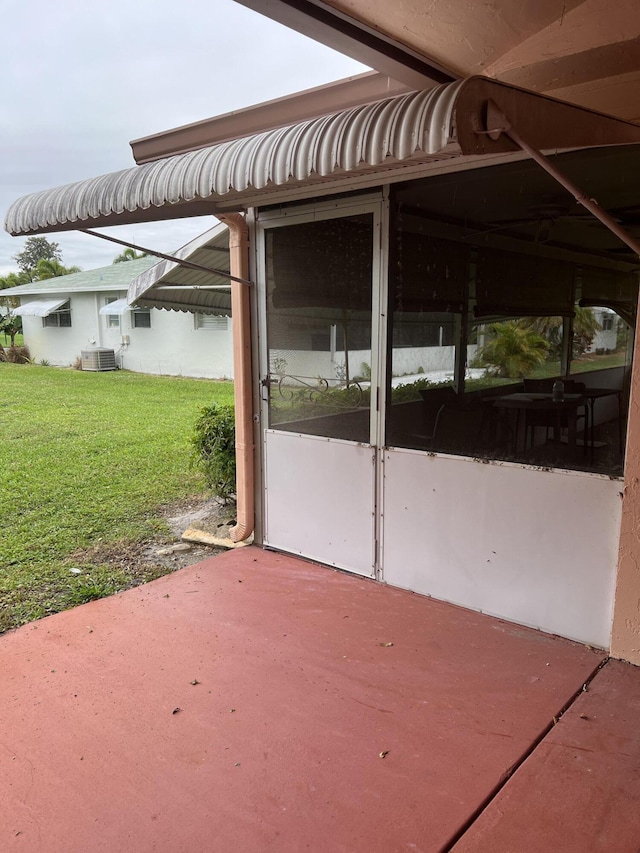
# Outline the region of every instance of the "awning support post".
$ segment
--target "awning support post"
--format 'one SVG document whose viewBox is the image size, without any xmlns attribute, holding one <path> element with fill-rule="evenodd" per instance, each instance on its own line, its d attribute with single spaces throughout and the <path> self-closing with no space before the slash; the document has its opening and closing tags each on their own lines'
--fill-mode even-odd
<svg viewBox="0 0 640 853">
<path fill-rule="evenodd" d="M 176 256 L 161 252 L 140 246 L 133 243 L 116 238 L 110 235 L 99 233 L 90 229 L 78 229 L 79 233 L 82 233 L 112 242 L 141 252 L 145 254 L 175 263 L 182 267 L 197 271 L 215 274 L 246 285 L 251 285 L 250 281 L 240 277 L 237 277 L 226 271 L 212 268 L 183 259 Z"/>
<path fill-rule="evenodd" d="M 575 200 L 584 207 L 608 229 L 640 257 L 640 242 L 631 235 L 605 210 L 600 206 L 596 200 L 590 198 L 566 176 L 560 172 L 550 160 L 538 150 L 525 141 L 512 126 L 508 119 L 491 99 L 487 107 L 487 132 L 490 138 L 497 139 L 503 132 L 507 136 L 536 162 L 556 181 L 574 196 Z"/>
</svg>

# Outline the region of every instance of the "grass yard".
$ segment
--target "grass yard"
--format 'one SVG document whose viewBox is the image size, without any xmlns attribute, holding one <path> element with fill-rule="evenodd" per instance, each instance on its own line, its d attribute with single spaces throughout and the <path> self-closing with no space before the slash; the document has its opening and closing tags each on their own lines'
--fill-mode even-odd
<svg viewBox="0 0 640 853">
<path fill-rule="evenodd" d="M 168 533 L 160 511 L 162 507 L 205 491 L 203 476 L 191 469 L 189 440 L 199 408 L 214 401 L 233 403 L 233 384 L 225 382 L 149 376 L 124 372 L 97 373 L 0 363 L 3 406 L 0 416 L 0 468 L 2 479 L 0 494 L 0 632 L 166 573 L 164 569 L 114 569 L 94 556 L 114 546 L 142 542 Z M 81 574 L 71 573 L 70 568 L 80 568 Z"/>
<path fill-rule="evenodd" d="M 8 348 L 11 343 L 11 338 L 7 335 L 0 334 L 0 343 L 4 348 Z M 22 332 L 16 335 L 14 340 L 15 346 L 22 346 L 24 343 Z"/>
</svg>

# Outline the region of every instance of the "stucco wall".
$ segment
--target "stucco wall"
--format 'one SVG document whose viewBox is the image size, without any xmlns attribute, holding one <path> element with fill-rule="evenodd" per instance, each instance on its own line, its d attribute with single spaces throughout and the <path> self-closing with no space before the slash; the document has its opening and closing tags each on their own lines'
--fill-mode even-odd
<svg viewBox="0 0 640 853">
<path fill-rule="evenodd" d="M 125 293 L 88 293 L 72 295 L 71 300 L 72 324 L 70 328 L 43 327 L 41 317 L 23 317 L 24 339 L 35 361 L 45 359 L 52 365 L 71 366 L 83 350 L 98 346 L 115 349 L 117 361 L 123 369 L 153 374 L 176 375 L 204 378 L 233 378 L 232 332 L 230 319 L 227 330 L 196 329 L 193 313 L 189 313 L 151 309 L 151 328 L 135 328 L 131 311 L 121 316 L 119 328 L 109 328 L 107 316 L 99 314 L 99 310 L 105 303 L 105 299 L 125 296 Z M 122 346 L 122 336 L 129 336 L 129 345 Z"/>
<path fill-rule="evenodd" d="M 329 351 L 293 350 L 272 351 L 272 359 L 279 357 L 284 361 L 284 371 L 287 375 L 314 379 L 321 376 L 330 379 L 344 378 L 345 351 L 337 351 L 333 356 Z M 455 349 L 452 345 L 441 347 L 410 347 L 394 349 L 392 369 L 394 376 L 401 377 L 407 375 L 444 371 L 453 371 L 455 362 Z M 349 354 L 350 376 L 366 376 L 371 364 L 371 350 L 350 350 Z M 467 349 L 467 363 L 471 362 L 477 351 L 477 345 L 470 345 Z M 272 370 L 277 371 L 272 360 Z"/>
</svg>

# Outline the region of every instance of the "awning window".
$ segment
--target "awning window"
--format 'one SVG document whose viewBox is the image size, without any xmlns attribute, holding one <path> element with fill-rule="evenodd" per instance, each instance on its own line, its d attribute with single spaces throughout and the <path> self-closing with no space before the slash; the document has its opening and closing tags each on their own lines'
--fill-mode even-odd
<svg viewBox="0 0 640 853">
<path fill-rule="evenodd" d="M 219 224 L 196 238 L 175 252 L 177 261 L 163 260 L 138 276 L 130 284 L 126 300 L 130 308 L 151 308 L 227 316 L 231 316 L 231 290 L 227 276 L 181 267 L 179 258 L 207 266 L 211 265 L 220 270 L 229 271 L 229 233 L 226 225 Z"/>
<path fill-rule="evenodd" d="M 12 310 L 14 315 L 25 317 L 26 316 L 46 317 L 57 310 L 68 301 L 67 297 L 61 298 L 42 300 L 35 300 L 31 302 L 25 303 Z"/>
<path fill-rule="evenodd" d="M 121 298 L 110 302 L 101 308 L 99 313 L 102 315 L 115 315 L 119 316 L 123 315 L 126 311 L 131 310 L 126 298 Z"/>
</svg>

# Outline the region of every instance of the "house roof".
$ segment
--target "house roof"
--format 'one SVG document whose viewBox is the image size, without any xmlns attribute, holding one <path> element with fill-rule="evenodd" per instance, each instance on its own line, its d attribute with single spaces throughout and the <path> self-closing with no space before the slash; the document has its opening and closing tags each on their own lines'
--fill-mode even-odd
<svg viewBox="0 0 640 853">
<path fill-rule="evenodd" d="M 343 187 L 356 176 L 365 175 L 377 180 L 386 172 L 471 154 L 492 154 L 516 151 L 516 146 L 503 134 L 496 139 L 487 135 L 487 103 L 494 102 L 529 143 L 544 150 L 640 141 L 640 127 L 479 77 L 427 90 L 397 96 L 328 115 L 228 141 L 145 164 L 141 166 L 24 197 L 13 204 L 6 215 L 5 229 L 15 235 L 76 229 L 88 225 L 97 226 L 173 218 L 232 210 L 289 197 L 294 189 L 312 195 L 318 186 Z"/>
<path fill-rule="evenodd" d="M 183 267 L 177 262 L 163 260 L 143 272 L 129 284 L 127 299 L 129 304 L 136 307 L 146 307 L 223 315 L 230 315 L 231 309 L 230 285 L 227 277 Z M 218 224 L 185 245 L 175 253 L 175 257 L 215 269 L 229 272 L 229 233 L 226 225 Z"/>
<path fill-rule="evenodd" d="M 156 263 L 156 258 L 149 256 L 139 259 L 116 264 L 105 267 L 34 282 L 2 290 L 2 297 L 9 296 L 13 297 L 34 295 L 43 296 L 62 293 L 69 294 L 85 292 L 120 291 L 126 290 L 133 278 Z"/>
</svg>

